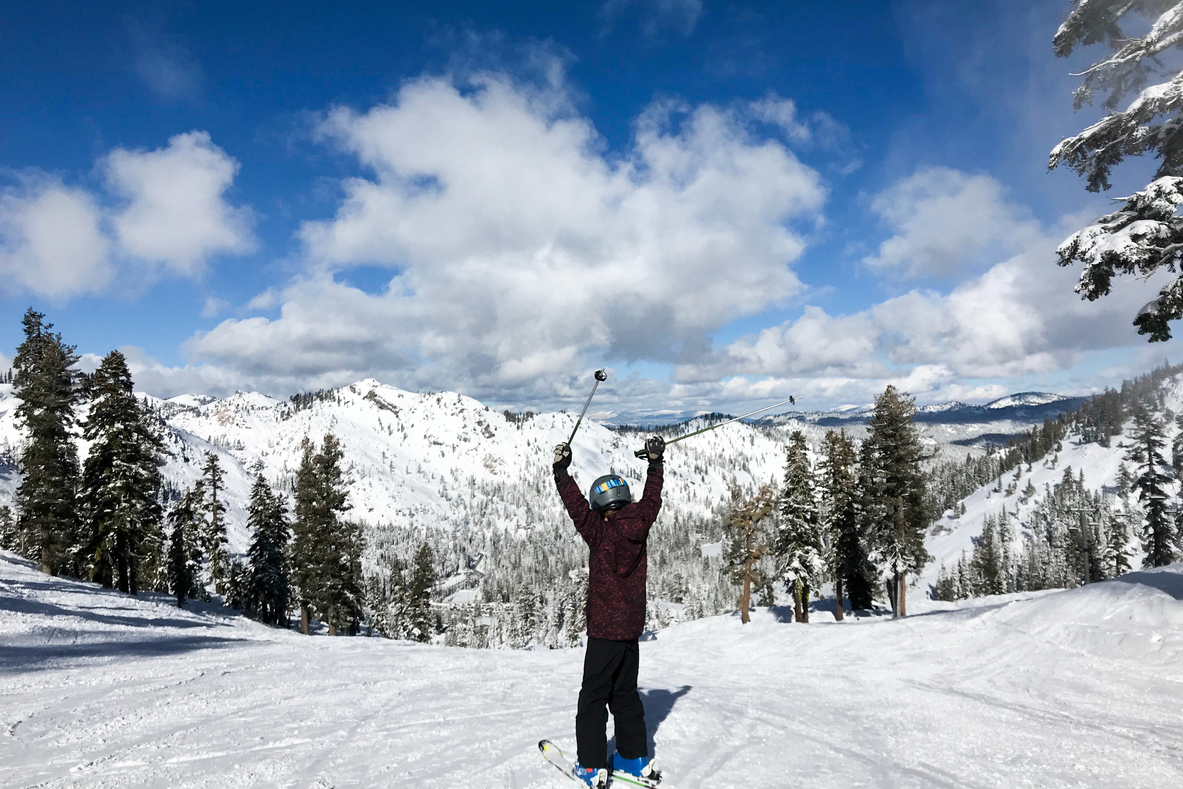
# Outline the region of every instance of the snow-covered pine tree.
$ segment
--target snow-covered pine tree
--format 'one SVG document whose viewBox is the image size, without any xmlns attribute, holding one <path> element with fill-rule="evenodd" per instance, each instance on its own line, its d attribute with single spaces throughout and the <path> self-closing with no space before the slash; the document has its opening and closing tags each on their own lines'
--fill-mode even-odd
<svg viewBox="0 0 1183 789">
<path fill-rule="evenodd" d="M 1162 425 L 1146 408 L 1137 408 L 1134 413 L 1135 429 L 1125 458 L 1135 465 L 1137 475 L 1132 486 L 1137 491 L 1144 510 L 1143 544 L 1146 552 L 1143 566 L 1150 567 L 1164 566 L 1173 562 L 1175 557 L 1175 528 L 1168 510 L 1168 495 L 1165 488 L 1170 484 L 1169 468 L 1162 454 L 1165 444 Z"/>
<path fill-rule="evenodd" d="M 301 460 L 296 475 L 294 498 L 293 540 L 291 546 L 291 579 L 295 592 L 295 597 L 301 612 L 301 633 L 309 635 L 313 607 L 322 594 L 323 572 L 318 548 L 320 524 L 322 519 L 319 509 L 317 474 L 314 445 L 306 435 L 301 444 Z"/>
<path fill-rule="evenodd" d="M 1128 504 L 1133 488 L 1133 484 L 1134 478 L 1128 466 L 1124 462 L 1119 465 L 1117 477 L 1118 496 L 1124 503 Z"/>
<path fill-rule="evenodd" d="M 225 507 L 222 503 L 220 494 L 223 490 L 224 473 L 216 453 L 207 452 L 202 470 L 202 489 L 206 497 L 202 505 L 204 524 L 201 536 L 204 555 L 209 565 L 209 580 L 213 583 L 216 593 L 225 594 L 225 584 L 228 574 L 228 559 L 226 551 L 226 530 L 224 517 Z"/>
<path fill-rule="evenodd" d="M 431 599 L 437 580 L 433 553 L 429 543 L 424 541 L 415 555 L 408 587 L 408 603 L 411 610 L 411 635 L 414 640 L 422 642 L 429 642 L 434 632 L 434 617 L 431 608 Z"/>
<path fill-rule="evenodd" d="M 1064 163 L 1086 179 L 1089 192 L 1108 190 L 1110 171 L 1126 157 L 1154 153 L 1161 161 L 1150 184 L 1125 199 L 1121 209 L 1098 219 L 1063 242 L 1058 251 L 1060 266 L 1080 260 L 1084 265 L 1076 291 L 1091 301 L 1110 293 L 1113 277 L 1125 274 L 1146 277 L 1161 269 L 1175 273 L 1156 299 L 1139 313 L 1133 323 L 1154 342 L 1171 338 L 1169 322 L 1183 316 L 1183 278 L 1176 273 L 1183 258 L 1183 219 L 1175 211 L 1183 201 L 1183 129 L 1178 116 L 1183 106 L 1183 72 L 1171 51 L 1183 47 L 1183 3 L 1178 0 L 1076 0 L 1076 6 L 1054 36 L 1055 55 L 1066 58 L 1078 47 L 1102 42 L 1114 52 L 1083 71 L 1083 80 L 1075 94 L 1074 107 L 1092 104 L 1095 93 L 1106 94 L 1102 106 L 1107 115 L 1080 133 L 1059 143 L 1050 154 L 1049 169 Z M 1132 36 L 1126 31 L 1150 23 L 1144 36 Z M 1129 94 L 1136 94 L 1124 109 L 1118 109 Z"/>
<path fill-rule="evenodd" d="M 516 594 L 514 604 L 514 615 L 509 628 L 511 648 L 517 649 L 524 648 L 534 639 L 537 626 L 537 612 L 538 604 L 537 593 L 531 585 L 523 585 Z"/>
<path fill-rule="evenodd" d="M 1002 553 L 999 538 L 997 521 L 993 516 L 987 515 L 983 523 L 983 529 L 974 547 L 971 560 L 971 566 L 976 582 L 971 593 L 977 596 L 1002 594 L 1006 589 L 1006 581 L 1004 575 Z"/>
<path fill-rule="evenodd" d="M 315 452 L 312 442 L 306 437 L 302 445 L 301 463 L 297 472 L 291 560 L 291 577 L 301 610 L 301 629 L 306 635 L 309 631 L 310 617 L 314 614 L 328 625 L 330 635 L 335 635 L 339 627 L 343 626 L 355 633 L 363 612 L 363 580 L 360 561 L 363 543 L 360 525 L 340 517 L 349 509 L 339 440 L 332 434 L 325 435 L 320 452 Z"/>
<path fill-rule="evenodd" d="M 44 315 L 30 308 L 23 317 L 24 340 L 18 349 L 14 362 L 14 393 L 21 401 L 14 414 L 25 429 L 26 439 L 20 458 L 21 480 L 16 491 L 17 527 L 25 552 L 40 563 L 43 571 L 49 574 L 65 573 L 80 576 L 83 550 L 76 498 L 79 475 L 79 467 L 73 431 L 76 424 L 75 405 L 79 396 L 76 373 L 71 369 L 78 360 L 74 347 L 64 344 L 60 333 L 51 333 L 52 325 L 44 322 Z"/>
<path fill-rule="evenodd" d="M 165 553 L 165 573 L 168 590 L 176 597 L 178 607 L 183 607 L 186 600 L 192 597 L 201 597 L 205 591 L 200 581 L 202 560 L 199 533 L 201 526 L 199 513 L 201 496 L 189 488 L 176 501 L 166 517 L 167 539 Z"/>
<path fill-rule="evenodd" d="M 724 553 L 725 571 L 733 583 L 742 586 L 738 602 L 742 624 L 750 623 L 749 612 L 752 588 L 763 581 L 759 565 L 768 548 L 765 530 L 777 510 L 778 496 L 774 487 L 765 484 L 753 497 L 744 500 L 741 490 L 736 486 L 732 487 L 731 506 L 722 524 L 729 541 Z"/>
<path fill-rule="evenodd" d="M 348 502 L 347 484 L 342 466 L 343 454 L 339 440 L 332 434 L 325 434 L 320 451 L 315 458 L 321 524 L 319 530 L 324 582 L 321 599 L 318 603 L 318 612 L 329 627 L 329 635 L 334 635 L 342 627 L 351 633 L 356 633 L 362 614 L 362 583 L 361 558 L 364 542 L 361 526 L 342 517 L 351 507 Z"/>
<path fill-rule="evenodd" d="M 11 508 L 3 505 L 0 509 L 0 549 L 11 551 L 15 553 L 20 553 L 20 543 L 16 526 L 16 522 L 12 514 Z"/>
<path fill-rule="evenodd" d="M 865 440 L 859 444 L 856 480 L 856 503 L 857 531 L 860 545 L 867 554 L 863 574 L 867 582 L 863 599 L 856 599 L 860 590 L 853 586 L 849 590 L 852 609 L 871 609 L 874 597 L 874 582 L 879 573 L 871 559 L 870 552 L 873 547 L 873 538 L 889 516 L 890 512 L 885 494 L 885 476 L 879 460 L 877 448 L 873 442 Z"/>
<path fill-rule="evenodd" d="M 92 443 L 83 467 L 81 496 L 87 529 L 87 575 L 107 588 L 115 586 L 125 593 L 137 594 L 144 580 L 148 589 L 155 585 L 155 578 L 143 579 L 144 563 L 154 569 L 159 565 L 160 523 L 163 511 L 160 502 L 162 480 L 159 468 L 163 444 L 144 407 L 133 394 L 133 382 L 124 357 L 119 351 L 113 351 L 104 358 L 95 372 L 90 388 L 91 398 L 89 415 L 83 427 L 83 436 Z"/>
<path fill-rule="evenodd" d="M 1129 512 L 1128 508 L 1115 516 L 1108 530 L 1108 555 L 1112 568 L 1111 577 L 1117 577 L 1132 570 L 1130 559 L 1127 549 L 1130 537 L 1128 524 L 1129 520 Z"/>
<path fill-rule="evenodd" d="M 857 452 L 854 443 L 843 431 L 827 431 L 822 447 L 822 457 L 819 464 L 819 481 L 824 513 L 823 527 L 830 547 L 828 554 L 830 575 L 834 578 L 836 602 L 835 616 L 840 622 L 844 617 L 843 598 L 849 595 L 852 609 L 869 607 L 871 603 L 871 583 L 866 571 L 868 562 L 859 530 L 856 483 Z"/>
<path fill-rule="evenodd" d="M 908 573 L 918 573 L 931 558 L 924 546 L 924 535 L 931 521 L 925 479 L 921 466 L 924 456 L 917 429 L 913 422 L 915 411 L 914 399 L 889 385 L 876 401 L 865 445 L 871 449 L 865 455 L 867 462 L 874 465 L 877 501 L 872 508 L 878 515 L 868 523 L 870 552 L 887 575 L 893 610 L 900 616 L 906 615 L 906 581 Z"/>
<path fill-rule="evenodd" d="M 386 611 L 386 618 L 389 628 L 388 637 L 401 639 L 410 637 L 412 625 L 412 608 L 409 602 L 408 580 L 404 564 L 396 557 L 392 557 L 390 561 L 385 589 Z"/>
<path fill-rule="evenodd" d="M 249 571 L 243 603 L 243 613 L 261 622 L 286 628 L 289 626 L 288 612 L 290 607 L 291 595 L 287 552 L 291 534 L 283 500 L 276 495 L 261 473 L 253 484 L 248 510 L 248 528 L 252 533 L 252 540 L 248 550 Z"/>
<path fill-rule="evenodd" d="M 820 586 L 825 570 L 820 522 L 813 470 L 808 457 L 806 440 L 803 432 L 795 431 L 790 436 L 786 456 L 786 471 L 778 502 L 778 520 L 773 547 L 777 575 L 793 594 L 795 621 L 807 623 L 809 603 L 812 591 Z"/>
<path fill-rule="evenodd" d="M 998 544 L 1000 563 L 1000 582 L 1001 593 L 1009 593 L 1018 590 L 1016 585 L 1015 558 L 1013 552 L 1013 542 L 1016 535 L 1008 514 L 1004 507 L 999 516 L 997 525 L 998 531 Z"/>
</svg>

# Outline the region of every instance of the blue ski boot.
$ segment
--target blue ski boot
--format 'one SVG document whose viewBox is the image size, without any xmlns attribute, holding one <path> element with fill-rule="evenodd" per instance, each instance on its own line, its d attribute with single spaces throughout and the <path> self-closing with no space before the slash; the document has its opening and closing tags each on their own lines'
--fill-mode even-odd
<svg viewBox="0 0 1183 789">
<path fill-rule="evenodd" d="M 605 789 L 608 785 L 608 771 L 603 768 L 586 768 L 576 763 L 572 770 L 575 777 L 594 789 Z"/>
<path fill-rule="evenodd" d="M 613 758 L 613 783 L 620 783 L 627 786 L 643 787 L 650 789 L 659 785 L 661 781 L 661 773 L 653 769 L 650 759 L 646 756 L 630 759 L 626 759 L 616 752 Z"/>
</svg>

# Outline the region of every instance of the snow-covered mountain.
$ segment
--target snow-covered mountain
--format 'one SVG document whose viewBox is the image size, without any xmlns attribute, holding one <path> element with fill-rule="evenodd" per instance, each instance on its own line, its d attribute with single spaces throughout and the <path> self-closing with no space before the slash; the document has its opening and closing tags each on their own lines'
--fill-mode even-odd
<svg viewBox="0 0 1183 789">
<path fill-rule="evenodd" d="M 1130 508 L 1129 518 L 1135 529 L 1141 518 L 1135 496 L 1128 505 L 1117 498 L 1119 469 L 1126 460 L 1133 424 L 1132 420 L 1125 424 L 1121 434 L 1110 437 L 1108 446 L 1083 440 L 1079 434 L 1069 433 L 1058 452 L 1053 452 L 1031 464 L 1023 464 L 1004 475 L 1001 485 L 994 479 L 963 499 L 964 513 L 945 512 L 931 527 L 926 544 L 934 558 L 918 579 L 922 589 L 934 584 L 941 565 L 951 569 L 963 554 L 970 554 L 987 518 L 1006 514 L 1014 528 L 1012 549 L 1016 556 L 1036 525 L 1036 512 L 1048 494 L 1060 484 L 1067 469 L 1071 469 L 1074 477 L 1083 479 L 1084 488 L 1090 492 L 1107 494 L 1115 511 Z M 1158 385 L 1162 400 L 1158 415 L 1162 423 L 1168 449 L 1179 430 L 1173 414 L 1183 413 L 1183 373 L 1165 379 Z M 1133 567 L 1141 565 L 1142 547 L 1135 533 L 1128 545 Z M 1043 408 L 1037 401 L 1045 395 L 1029 394 L 1012 396 Z M 1059 405 L 1063 400 L 1052 400 L 1051 405 Z"/>
<path fill-rule="evenodd" d="M 557 498 L 549 494 L 551 448 L 569 435 L 576 417 L 570 413 L 516 414 L 494 411 L 474 399 L 453 393 L 411 393 L 371 380 L 282 402 L 257 393 L 240 392 L 221 400 L 187 394 L 167 400 L 147 397 L 168 425 L 165 478 L 178 490 L 194 483 L 206 452 L 216 452 L 227 470 L 226 491 L 231 549 L 246 550 L 245 507 L 254 474 L 261 473 L 279 487 L 291 489 L 305 436 L 318 443 L 329 432 L 341 440 L 349 473 L 351 516 L 373 529 L 413 529 L 427 525 L 451 529 L 497 529 L 519 533 L 564 522 Z M 666 516 L 707 517 L 727 503 L 733 483 L 745 488 L 781 479 L 785 438 L 794 429 L 804 430 L 814 445 L 829 428 L 840 425 L 859 438 L 865 431 L 866 414 L 829 413 L 782 416 L 755 425 L 735 423 L 669 448 L 666 481 Z M 1018 432 L 1041 420 L 1049 410 L 1030 415 L 1026 409 L 1066 408 L 1073 400 L 1052 395 L 1014 395 L 1008 405 L 958 406 L 940 413 L 989 414 L 990 420 L 925 421 L 926 440 L 954 452 L 984 433 Z M 611 429 L 586 419 L 575 440 L 573 473 L 584 486 L 602 474 L 617 473 L 639 485 L 645 465 L 632 454 L 643 442 L 643 434 L 625 429 Z M 14 463 L 22 437 L 15 424 L 12 386 L 0 384 L 0 505 L 10 500 L 17 481 Z M 673 434 L 691 432 L 706 424 L 701 418 L 669 430 Z"/>
</svg>

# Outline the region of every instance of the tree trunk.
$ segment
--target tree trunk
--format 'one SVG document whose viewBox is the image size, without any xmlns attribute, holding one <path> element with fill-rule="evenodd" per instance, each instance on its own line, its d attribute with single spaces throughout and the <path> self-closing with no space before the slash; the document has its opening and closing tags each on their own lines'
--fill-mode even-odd
<svg viewBox="0 0 1183 789">
<path fill-rule="evenodd" d="M 800 602 L 802 613 L 801 623 L 809 624 L 809 605 L 811 594 L 811 589 L 808 582 L 802 582 L 800 586 L 801 590 L 801 598 Z"/>
<path fill-rule="evenodd" d="M 307 606 L 303 605 L 301 607 L 301 632 L 305 635 L 309 635 L 310 631 L 310 615 Z"/>
<path fill-rule="evenodd" d="M 799 579 L 794 579 L 793 587 L 794 609 L 794 622 L 799 623 L 803 621 L 801 594 L 801 585 Z"/>
<path fill-rule="evenodd" d="M 328 627 L 328 636 L 336 636 L 336 625 L 334 621 L 330 620 Z"/>
<path fill-rule="evenodd" d="M 749 606 L 751 590 L 751 584 L 750 577 L 745 576 L 740 601 L 741 623 L 745 625 L 750 622 L 749 610 Z"/>
<path fill-rule="evenodd" d="M 899 616 L 903 617 L 906 616 L 906 573 L 899 573 L 897 576 L 897 586 L 899 598 L 898 608 Z"/>
<path fill-rule="evenodd" d="M 843 587 L 842 578 L 839 573 L 836 578 L 835 585 L 836 600 L 835 617 L 837 621 L 844 621 Z"/>
</svg>

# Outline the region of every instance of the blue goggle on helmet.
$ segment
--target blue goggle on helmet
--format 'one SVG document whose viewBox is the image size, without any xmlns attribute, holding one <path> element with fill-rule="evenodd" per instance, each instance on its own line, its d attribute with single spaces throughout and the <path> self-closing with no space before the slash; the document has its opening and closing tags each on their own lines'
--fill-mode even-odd
<svg viewBox="0 0 1183 789">
<path fill-rule="evenodd" d="M 589 494 L 589 502 L 592 509 L 601 512 L 618 509 L 632 502 L 632 497 L 627 482 L 617 475 L 606 475 L 600 477 L 592 484 Z"/>
</svg>

